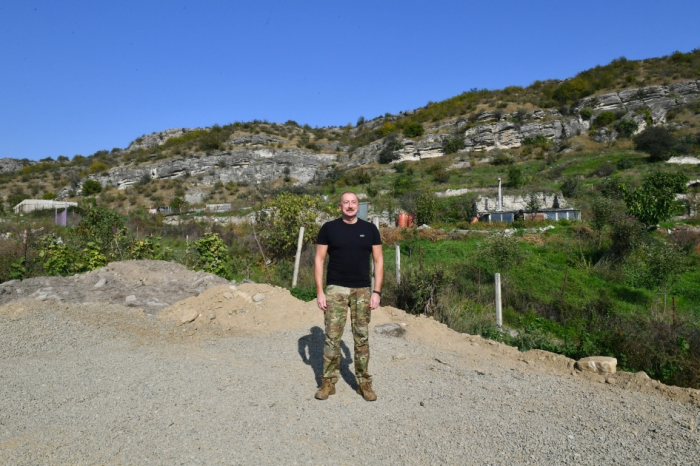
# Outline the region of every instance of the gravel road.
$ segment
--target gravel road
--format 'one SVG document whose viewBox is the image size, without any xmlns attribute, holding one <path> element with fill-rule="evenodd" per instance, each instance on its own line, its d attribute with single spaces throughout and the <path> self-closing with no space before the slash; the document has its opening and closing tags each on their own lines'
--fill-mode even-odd
<svg viewBox="0 0 700 466">
<path fill-rule="evenodd" d="M 0 310 L 0 463 L 4 465 L 73 464 L 418 464 L 592 464 L 696 464 L 700 456 L 699 407 L 572 376 L 525 371 L 488 361 L 474 361 L 461 354 L 412 339 L 371 335 L 371 367 L 379 400 L 369 404 L 354 392 L 349 356 L 353 343 L 346 328 L 343 351 L 346 362 L 336 395 L 324 402 L 313 399 L 322 362 L 323 331 L 317 326 L 259 335 L 243 335 L 213 327 L 196 330 L 117 305 L 69 304 L 48 301 L 17 302 Z"/>
</svg>

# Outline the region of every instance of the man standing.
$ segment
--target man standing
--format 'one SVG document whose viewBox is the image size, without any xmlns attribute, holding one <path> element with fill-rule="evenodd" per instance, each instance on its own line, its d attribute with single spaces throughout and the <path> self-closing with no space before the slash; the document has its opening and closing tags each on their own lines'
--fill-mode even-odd
<svg viewBox="0 0 700 466">
<path fill-rule="evenodd" d="M 354 342 L 354 361 L 358 392 L 367 402 L 378 399 L 372 388 L 370 375 L 367 371 L 369 359 L 369 333 L 370 311 L 379 307 L 383 277 L 383 260 L 381 239 L 376 226 L 357 217 L 359 202 L 357 196 L 351 192 L 342 193 L 338 204 L 342 214 L 341 218 L 325 223 L 318 233 L 314 273 L 319 308 L 324 311 L 325 331 L 322 384 L 315 397 L 323 401 L 335 393 L 335 385 L 338 379 L 341 351 L 340 344 L 347 317 L 347 308 L 350 307 L 352 329 Z M 327 287 L 325 295 L 323 288 L 323 268 L 326 254 L 330 255 L 327 273 Z M 370 289 L 369 258 L 371 253 L 374 265 L 374 289 Z"/>
</svg>

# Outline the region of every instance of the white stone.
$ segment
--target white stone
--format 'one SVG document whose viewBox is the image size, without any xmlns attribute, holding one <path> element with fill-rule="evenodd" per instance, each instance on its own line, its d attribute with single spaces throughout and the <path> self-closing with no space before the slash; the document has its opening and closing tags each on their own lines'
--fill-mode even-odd
<svg viewBox="0 0 700 466">
<path fill-rule="evenodd" d="M 616 371 L 617 358 L 598 356 L 594 356 L 581 359 L 576 362 L 576 367 L 578 370 L 604 374 L 614 374 Z"/>
<path fill-rule="evenodd" d="M 264 294 L 258 293 L 257 294 L 253 296 L 253 301 L 257 303 L 263 301 L 265 298 Z"/>
</svg>

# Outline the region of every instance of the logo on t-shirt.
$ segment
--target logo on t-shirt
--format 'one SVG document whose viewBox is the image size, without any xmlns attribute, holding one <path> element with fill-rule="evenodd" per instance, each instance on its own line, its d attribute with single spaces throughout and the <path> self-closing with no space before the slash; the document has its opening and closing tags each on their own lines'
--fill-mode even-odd
<svg viewBox="0 0 700 466">
<path fill-rule="evenodd" d="M 366 236 L 364 234 L 360 234 L 360 237 L 363 238 Z"/>
</svg>

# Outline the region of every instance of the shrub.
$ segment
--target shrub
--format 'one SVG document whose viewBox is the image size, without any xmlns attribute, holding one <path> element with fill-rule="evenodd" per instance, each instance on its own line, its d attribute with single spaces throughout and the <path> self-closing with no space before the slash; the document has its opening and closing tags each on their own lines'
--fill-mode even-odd
<svg viewBox="0 0 700 466">
<path fill-rule="evenodd" d="M 440 291 L 448 284 L 448 282 L 444 269 L 430 269 L 420 270 L 415 267 L 406 267 L 402 272 L 401 281 L 396 290 L 396 305 L 407 312 L 414 314 L 419 314 L 423 313 L 430 315 L 436 311 L 439 304 L 438 300 L 441 295 Z"/>
<path fill-rule="evenodd" d="M 395 132 L 397 129 L 396 125 L 395 125 L 389 121 L 385 121 L 382 125 L 378 130 L 380 137 L 384 137 L 391 133 Z"/>
<path fill-rule="evenodd" d="M 94 160 L 88 170 L 90 174 L 98 173 L 106 171 L 108 167 L 107 166 L 106 164 L 97 160 Z"/>
<path fill-rule="evenodd" d="M 443 168 L 439 168 L 441 169 L 433 170 L 432 173 L 435 182 L 440 183 L 446 183 L 450 178 L 450 173 L 447 169 Z"/>
<path fill-rule="evenodd" d="M 407 123 L 403 128 L 404 135 L 410 138 L 413 137 L 419 137 L 423 135 L 425 130 L 421 123 Z"/>
<path fill-rule="evenodd" d="M 507 180 L 505 184 L 507 187 L 515 189 L 519 188 L 523 186 L 525 181 L 523 176 L 522 171 L 519 167 L 515 166 L 511 166 L 508 170 L 507 175 Z"/>
<path fill-rule="evenodd" d="M 319 231 L 316 219 L 321 212 L 331 213 L 334 209 L 325 207 L 321 198 L 307 194 L 301 195 L 283 192 L 265 203 L 265 209 L 258 212 L 258 217 L 257 221 L 260 226 L 261 237 L 271 256 L 271 259 L 277 261 L 291 257 L 295 254 L 300 226 L 305 226 L 305 231 L 303 241 L 307 244 L 313 244 Z"/>
<path fill-rule="evenodd" d="M 616 120 L 616 116 L 614 112 L 610 111 L 604 111 L 597 115 L 593 123 L 592 127 L 593 129 L 597 128 L 601 128 L 607 126 L 611 124 Z"/>
<path fill-rule="evenodd" d="M 57 198 L 57 195 L 52 192 L 47 192 L 42 195 L 42 199 L 48 200 L 52 200 Z"/>
<path fill-rule="evenodd" d="M 412 179 L 406 175 L 401 175 L 394 180 L 393 186 L 395 195 L 402 195 L 408 191 L 412 190 L 414 184 Z"/>
<path fill-rule="evenodd" d="M 623 198 L 630 214 L 636 218 L 648 228 L 652 229 L 661 221 L 667 220 L 672 215 L 676 193 L 685 191 L 686 187 L 687 177 L 683 172 L 673 173 L 657 172 L 647 177 L 642 186 L 630 191 L 623 183 L 621 187 Z"/>
<path fill-rule="evenodd" d="M 88 196 L 102 192 L 102 185 L 97 181 L 88 179 L 84 182 L 83 186 L 82 191 L 83 196 Z"/>
<path fill-rule="evenodd" d="M 590 120 L 592 116 L 593 112 L 594 111 L 590 108 L 583 108 L 580 112 L 581 118 L 584 120 Z"/>
<path fill-rule="evenodd" d="M 416 222 L 419 224 L 430 224 L 434 222 L 437 216 L 438 210 L 438 204 L 434 194 L 426 192 L 421 192 L 417 197 L 415 202 L 416 210 Z"/>
<path fill-rule="evenodd" d="M 387 164 L 397 159 L 398 155 L 394 153 L 397 148 L 397 137 L 396 133 L 390 133 L 386 138 L 384 142 L 384 146 L 380 152 L 378 158 L 378 162 L 382 164 Z"/>
<path fill-rule="evenodd" d="M 231 273 L 230 260 L 226 246 L 218 233 L 206 233 L 198 240 L 193 243 L 192 248 L 197 257 L 195 266 L 195 270 L 212 273 L 227 279 L 232 279 Z"/>
<path fill-rule="evenodd" d="M 633 138 L 636 151 L 637 150 L 649 153 L 651 161 L 665 161 L 671 156 L 675 143 L 675 139 L 673 135 L 668 129 L 661 127 L 649 127 Z"/>
<path fill-rule="evenodd" d="M 494 165 L 510 165 L 514 163 L 514 159 L 508 154 L 504 152 L 499 152 L 492 158 L 491 163 Z"/>
<path fill-rule="evenodd" d="M 365 122 L 365 118 L 364 116 L 360 116 L 357 120 L 356 126 L 358 127 L 362 126 Z"/>
<path fill-rule="evenodd" d="M 625 137 L 627 138 L 632 136 L 638 129 L 638 123 L 631 119 L 622 119 L 617 125 L 617 131 L 620 133 L 621 137 Z"/>
<path fill-rule="evenodd" d="M 466 147 L 463 137 L 459 136 L 450 137 L 443 140 L 443 150 L 445 154 L 450 154 L 458 152 Z"/>
<path fill-rule="evenodd" d="M 570 198 L 574 198 L 578 196 L 582 187 L 582 183 L 579 177 L 575 176 L 568 176 L 563 182 L 561 186 L 562 193 L 565 197 Z"/>
<path fill-rule="evenodd" d="M 518 264 L 521 258 L 521 254 L 517 240 L 502 233 L 497 233 L 487 237 L 483 244 L 479 247 L 479 257 L 484 263 L 491 273 L 500 273 L 504 275 L 508 273 L 514 266 Z"/>
<path fill-rule="evenodd" d="M 616 168 L 619 170 L 623 170 L 632 168 L 634 165 L 633 161 L 629 159 L 625 158 L 619 160 L 616 164 Z"/>
</svg>

